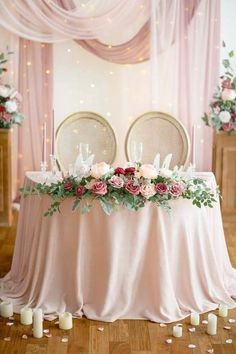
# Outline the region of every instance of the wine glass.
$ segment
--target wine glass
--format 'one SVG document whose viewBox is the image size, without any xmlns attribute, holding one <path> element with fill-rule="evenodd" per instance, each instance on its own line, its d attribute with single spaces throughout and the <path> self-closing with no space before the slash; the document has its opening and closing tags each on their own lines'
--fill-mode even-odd
<svg viewBox="0 0 236 354">
<path fill-rule="evenodd" d="M 89 144 L 87 143 L 80 143 L 79 146 L 79 153 L 83 162 L 84 164 L 88 158 L 90 153 L 89 148 Z"/>
<path fill-rule="evenodd" d="M 143 143 L 141 142 L 132 141 L 131 146 L 131 162 L 136 163 L 141 163 L 143 151 Z"/>
</svg>

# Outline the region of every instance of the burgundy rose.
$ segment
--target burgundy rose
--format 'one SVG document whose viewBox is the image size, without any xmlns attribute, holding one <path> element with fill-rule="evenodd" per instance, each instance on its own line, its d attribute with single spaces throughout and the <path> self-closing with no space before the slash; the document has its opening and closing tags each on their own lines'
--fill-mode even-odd
<svg viewBox="0 0 236 354">
<path fill-rule="evenodd" d="M 0 106 L 0 112 L 4 112 L 5 111 L 5 107 L 1 105 Z"/>
<path fill-rule="evenodd" d="M 231 81 L 229 79 L 225 79 L 224 81 L 223 79 L 222 86 L 224 88 L 231 89 Z"/>
<path fill-rule="evenodd" d="M 94 183 L 92 187 L 92 191 L 94 194 L 101 195 L 105 195 L 107 192 L 107 186 L 105 182 L 101 181 L 98 181 Z"/>
<path fill-rule="evenodd" d="M 125 170 L 123 168 L 119 167 L 117 167 L 114 172 L 115 175 L 119 174 L 123 174 L 124 175 L 125 174 Z"/>
<path fill-rule="evenodd" d="M 183 184 L 179 183 L 174 183 L 176 184 L 171 185 L 169 189 L 170 194 L 175 197 L 179 197 L 184 192 L 184 188 Z"/>
<path fill-rule="evenodd" d="M 81 198 L 82 196 L 85 192 L 85 187 L 83 186 L 77 186 L 75 192 L 75 194 L 77 198 Z"/>
<path fill-rule="evenodd" d="M 73 183 L 69 181 L 68 181 L 64 183 L 64 190 L 67 191 L 71 191 L 73 188 Z"/>
<path fill-rule="evenodd" d="M 135 167 L 129 167 L 125 168 L 125 174 L 134 174 L 135 171 Z"/>
<path fill-rule="evenodd" d="M 162 195 L 168 193 L 168 186 L 164 183 L 158 183 L 155 185 L 155 189 L 157 193 Z"/>
<path fill-rule="evenodd" d="M 140 191 L 140 186 L 138 185 L 134 185 L 132 180 L 130 180 L 126 183 L 125 188 L 129 193 L 134 195 L 138 195 Z"/>
<path fill-rule="evenodd" d="M 224 131 L 229 132 L 234 129 L 234 124 L 231 120 L 229 123 L 224 123 L 223 122 L 222 127 Z"/>
</svg>

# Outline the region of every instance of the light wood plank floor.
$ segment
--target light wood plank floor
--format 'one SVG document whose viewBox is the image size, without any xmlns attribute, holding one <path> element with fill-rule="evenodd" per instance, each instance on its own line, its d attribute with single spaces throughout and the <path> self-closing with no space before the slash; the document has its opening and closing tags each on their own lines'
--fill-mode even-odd
<svg viewBox="0 0 236 354">
<path fill-rule="evenodd" d="M 14 325 L 8 326 L 5 324 L 10 321 L 0 318 L 0 354 L 28 354 L 35 353 L 42 354 L 46 353 L 51 354 L 75 354 L 79 353 L 86 354 L 175 354 L 193 353 L 194 354 L 207 353 L 207 349 L 214 348 L 214 354 L 236 354 L 236 323 L 230 324 L 231 328 L 229 331 L 223 329 L 224 325 L 229 324 L 226 319 L 219 318 L 218 326 L 219 330 L 217 335 L 212 337 L 205 334 L 205 325 L 198 326 L 195 333 L 188 332 L 189 324 L 187 319 L 182 321 L 184 336 L 180 339 L 173 339 L 173 343 L 169 345 L 165 343 L 166 338 L 171 338 L 172 324 L 162 328 L 158 324 L 147 321 L 125 320 L 120 320 L 113 323 L 106 323 L 88 320 L 84 318 L 74 320 L 74 329 L 68 332 L 59 330 L 55 322 L 44 321 L 44 329 L 49 328 L 52 338 L 34 339 L 31 334 L 31 326 L 23 326 L 19 324 L 19 315 L 14 315 Z M 8 272 L 10 268 L 14 245 L 17 219 L 17 213 L 14 213 L 14 226 L 9 229 L 0 229 L 0 278 Z M 229 252 L 232 263 L 236 268 L 236 217 L 234 218 L 225 218 L 224 225 Z M 228 318 L 236 318 L 236 310 L 230 310 Z M 196 344 L 196 349 L 189 349 L 187 345 L 191 343 Z M 229 338 L 233 340 L 232 344 L 226 344 L 225 340 Z M 62 342 L 63 335 L 68 338 L 68 342 Z M 12 338 L 8 343 L 2 339 L 6 337 Z M 28 339 L 21 339 L 23 334 L 28 334 Z M 207 318 L 207 315 L 203 315 L 202 320 Z M 102 331 L 98 330 L 101 326 L 104 330 Z"/>
</svg>

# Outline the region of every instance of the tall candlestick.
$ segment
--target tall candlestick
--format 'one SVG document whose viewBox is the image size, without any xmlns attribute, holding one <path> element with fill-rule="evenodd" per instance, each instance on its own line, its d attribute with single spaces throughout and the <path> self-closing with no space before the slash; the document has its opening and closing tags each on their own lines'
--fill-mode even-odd
<svg viewBox="0 0 236 354">
<path fill-rule="evenodd" d="M 223 304 L 220 304 L 219 307 L 219 312 L 218 312 L 220 317 L 227 317 L 228 315 L 228 306 Z"/>
<path fill-rule="evenodd" d="M 66 312 L 59 315 L 59 328 L 64 330 L 68 330 L 72 328 L 73 326 L 72 318 L 72 314 L 68 312 Z"/>
<path fill-rule="evenodd" d="M 55 139 L 54 124 L 54 111 L 53 109 L 52 116 L 52 128 L 51 126 L 52 132 L 52 140 L 51 138 L 52 143 L 51 150 L 51 154 L 54 155 L 55 151 L 55 145 L 54 147 L 55 143 Z"/>
<path fill-rule="evenodd" d="M 196 165 L 196 151 L 195 147 L 196 143 L 196 128 L 195 124 L 193 124 L 192 129 L 192 163 L 194 168 Z"/>
<path fill-rule="evenodd" d="M 178 338 L 181 337 L 182 337 L 182 327 L 181 326 L 177 326 L 177 325 L 173 327 L 173 336 Z"/>
<path fill-rule="evenodd" d="M 0 305 L 0 314 L 2 317 L 7 318 L 13 316 L 13 304 L 9 301 L 3 301 Z"/>
<path fill-rule="evenodd" d="M 191 313 L 190 318 L 190 324 L 196 326 L 197 324 L 198 326 L 200 322 L 200 318 L 199 314 L 195 313 Z"/>
<path fill-rule="evenodd" d="M 33 320 L 32 321 L 33 314 L 32 310 L 33 309 L 25 307 L 27 308 L 22 308 L 20 311 L 20 320 L 21 324 L 25 325 L 29 325 L 32 324 Z"/>
<path fill-rule="evenodd" d="M 46 135 L 46 121 L 43 126 L 43 148 L 42 157 L 42 161 L 45 162 L 46 160 L 47 153 L 46 150 L 46 138 L 47 140 Z"/>
<path fill-rule="evenodd" d="M 34 310 L 33 319 L 33 336 L 36 338 L 42 338 L 43 336 L 43 313 L 41 308 Z"/>
<path fill-rule="evenodd" d="M 217 316 L 213 314 L 209 314 L 208 317 L 207 333 L 210 335 L 216 335 L 217 331 Z"/>
</svg>

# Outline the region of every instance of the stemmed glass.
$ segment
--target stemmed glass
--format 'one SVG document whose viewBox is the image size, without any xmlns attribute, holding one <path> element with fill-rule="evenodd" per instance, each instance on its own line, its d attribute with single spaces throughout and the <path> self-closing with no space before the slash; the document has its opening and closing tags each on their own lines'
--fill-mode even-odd
<svg viewBox="0 0 236 354">
<path fill-rule="evenodd" d="M 88 158 L 90 153 L 89 148 L 89 144 L 87 143 L 80 143 L 79 146 L 79 153 L 83 162 L 83 163 L 87 163 L 86 162 Z"/>
<path fill-rule="evenodd" d="M 141 142 L 132 141 L 131 144 L 131 162 L 138 164 L 141 163 L 143 151 L 143 143 Z"/>
</svg>

